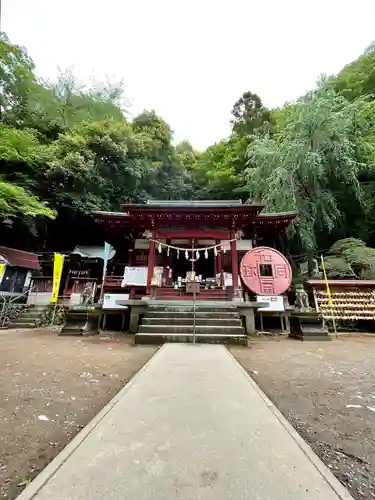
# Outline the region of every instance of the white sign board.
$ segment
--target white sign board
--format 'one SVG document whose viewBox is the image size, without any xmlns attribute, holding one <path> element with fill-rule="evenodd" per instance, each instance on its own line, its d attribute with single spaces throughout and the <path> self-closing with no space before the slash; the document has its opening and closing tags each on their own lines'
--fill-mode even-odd
<svg viewBox="0 0 375 500">
<path fill-rule="evenodd" d="M 149 245 L 150 243 L 148 239 L 137 239 L 135 240 L 134 249 L 137 250 L 142 250 L 149 249 Z"/>
<path fill-rule="evenodd" d="M 123 287 L 128 286 L 147 286 L 147 279 L 148 267 L 133 267 L 125 266 L 123 278 L 121 286 Z"/>
<path fill-rule="evenodd" d="M 122 287 L 129 286 L 141 286 L 146 287 L 147 285 L 148 267 L 132 267 L 126 266 L 124 270 L 123 280 L 121 285 Z M 157 279 L 158 286 L 161 286 L 162 277 L 163 271 L 163 267 L 157 266 L 154 269 L 154 273 Z"/>
<path fill-rule="evenodd" d="M 284 305 L 284 300 L 283 296 L 261 296 L 257 295 L 256 298 L 257 302 L 266 302 L 270 305 L 267 307 L 262 308 L 264 307 L 258 309 L 258 311 L 263 312 L 282 312 L 285 310 Z"/>
<path fill-rule="evenodd" d="M 236 250 L 239 251 L 247 251 L 252 249 L 252 240 L 250 239 L 243 239 L 236 242 Z M 221 248 L 225 249 L 225 251 L 230 251 L 230 241 L 228 240 L 221 240 Z"/>
<path fill-rule="evenodd" d="M 232 275 L 231 273 L 223 273 L 223 278 L 224 286 L 229 287 L 233 286 L 233 282 Z"/>
<path fill-rule="evenodd" d="M 104 293 L 103 304 L 103 309 L 120 309 L 126 307 L 125 305 L 120 305 L 116 303 L 117 301 L 122 300 L 124 301 L 129 299 L 129 294 L 110 293 L 106 293 L 105 295 Z"/>
</svg>

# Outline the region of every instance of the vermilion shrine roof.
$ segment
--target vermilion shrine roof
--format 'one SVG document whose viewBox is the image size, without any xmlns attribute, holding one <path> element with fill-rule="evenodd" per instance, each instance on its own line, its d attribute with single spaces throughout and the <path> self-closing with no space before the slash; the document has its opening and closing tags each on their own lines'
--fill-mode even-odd
<svg viewBox="0 0 375 500">
<path fill-rule="evenodd" d="M 111 212 L 95 211 L 93 214 L 98 222 L 112 228 L 127 228 L 150 229 L 171 226 L 205 227 L 214 226 L 226 228 L 230 230 L 240 229 L 250 226 L 257 228 L 267 228 L 278 231 L 288 226 L 297 215 L 293 212 L 271 213 L 262 213 L 264 205 L 243 203 L 239 200 L 217 200 L 169 201 L 151 200 L 144 204 L 129 204 L 123 205 L 124 212 Z"/>
</svg>

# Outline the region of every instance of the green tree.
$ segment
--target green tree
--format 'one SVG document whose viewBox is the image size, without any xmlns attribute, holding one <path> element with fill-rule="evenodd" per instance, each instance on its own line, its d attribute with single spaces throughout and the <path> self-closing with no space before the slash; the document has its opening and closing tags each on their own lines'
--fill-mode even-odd
<svg viewBox="0 0 375 500">
<path fill-rule="evenodd" d="M 341 279 L 345 278 L 368 279 L 375 279 L 375 249 L 367 247 L 363 241 L 355 238 L 348 238 L 337 241 L 329 250 L 325 261 L 325 266 L 327 271 L 327 275 L 331 278 Z"/>
<path fill-rule="evenodd" d="M 359 58 L 345 66 L 336 77 L 332 77 L 332 81 L 337 91 L 344 95 L 347 99 L 352 100 L 365 95 L 369 95 L 373 99 L 375 99 L 375 58 L 374 41 Z"/>
<path fill-rule="evenodd" d="M 0 217 L 6 224 L 10 224 L 16 216 L 22 215 L 26 218 L 34 218 L 40 216 L 44 216 L 52 219 L 55 218 L 55 212 L 48 208 L 47 204 L 41 201 L 36 197 L 29 194 L 22 187 L 5 181 L 0 178 Z"/>
<path fill-rule="evenodd" d="M 60 136 L 48 149 L 47 167 L 44 176 L 44 180 L 39 186 L 43 193 L 43 197 L 57 208 L 68 208 L 74 211 L 88 214 L 96 209 L 109 210 L 120 210 L 121 203 L 133 199 L 138 202 L 142 195 L 142 181 L 147 169 L 146 158 L 148 145 L 147 139 L 134 133 L 130 124 L 109 120 L 96 122 L 87 122 Z"/>
<path fill-rule="evenodd" d="M 176 156 L 179 162 L 188 172 L 192 172 L 196 165 L 200 155 L 199 151 L 195 151 L 193 147 L 189 141 L 183 141 L 176 145 L 175 150 Z"/>
<path fill-rule="evenodd" d="M 270 127 L 270 114 L 268 109 L 263 104 L 259 96 L 256 94 L 249 92 L 245 92 L 236 102 L 232 110 L 232 117 L 233 115 L 232 124 L 233 132 L 240 135 L 262 134 L 268 131 Z"/>
<path fill-rule="evenodd" d="M 153 111 L 145 111 L 135 118 L 132 125 L 134 132 L 147 139 L 148 148 L 147 155 L 145 159 L 148 165 L 147 177 L 145 177 L 144 188 L 150 197 L 157 199 L 171 200 L 174 199 L 186 199 L 191 197 L 193 191 L 191 176 L 185 165 L 181 160 L 181 147 L 179 152 L 176 151 L 172 143 L 172 131 L 169 125 Z"/>
<path fill-rule="evenodd" d="M 121 84 L 105 84 L 95 81 L 93 87 L 85 86 L 76 79 L 71 70 L 60 71 L 56 83 L 42 82 L 36 82 L 31 85 L 26 99 L 21 123 L 23 127 L 33 128 L 38 131 L 45 142 L 50 142 L 57 139 L 59 135 L 86 121 L 114 120 L 119 121 L 125 121 L 123 110 L 117 106 L 117 102 L 121 102 L 122 90 Z"/>
<path fill-rule="evenodd" d="M 360 171 L 366 168 L 364 164 L 363 152 L 370 153 L 372 147 L 368 139 L 368 122 L 364 119 L 365 101 L 360 100 L 350 103 L 326 82 L 322 82 L 316 92 L 309 93 L 301 99 L 291 111 L 284 130 L 272 138 L 260 138 L 250 145 L 248 155 L 253 167 L 246 170 L 247 186 L 250 196 L 261 199 L 269 210 L 290 210 L 298 212 L 298 216 L 294 226 L 302 248 L 311 255 L 316 250 L 318 233 L 331 232 L 339 223 L 342 218 L 335 191 L 339 184 L 349 191 L 354 201 L 361 202 L 361 191 L 358 179 Z"/>
<path fill-rule="evenodd" d="M 6 34 L 0 31 L 0 121 L 11 123 L 15 124 L 22 114 L 27 98 L 28 91 L 35 79 L 33 71 L 34 66 L 25 49 L 17 45 L 11 44 Z"/>
<path fill-rule="evenodd" d="M 237 135 L 233 135 L 226 139 L 210 147 L 199 156 L 194 172 L 195 181 L 198 188 L 199 197 L 213 199 L 230 199 L 242 197 L 246 197 L 245 181 L 243 176 L 247 161 L 246 152 L 251 139 Z"/>
</svg>

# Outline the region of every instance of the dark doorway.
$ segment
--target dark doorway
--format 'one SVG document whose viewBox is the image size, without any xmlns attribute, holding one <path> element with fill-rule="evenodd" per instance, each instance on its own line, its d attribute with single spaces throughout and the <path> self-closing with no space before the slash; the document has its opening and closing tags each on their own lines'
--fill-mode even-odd
<svg viewBox="0 0 375 500">
<path fill-rule="evenodd" d="M 22 293 L 24 290 L 24 286 L 28 270 L 24 268 L 9 266 L 11 265 L 7 265 L 5 269 L 4 275 L 0 287 L 0 291 L 14 293 Z"/>
<path fill-rule="evenodd" d="M 215 277 L 214 266 L 214 254 L 213 250 L 208 250 L 207 260 L 205 257 L 204 248 L 203 250 L 198 247 L 197 249 L 199 253 L 199 257 L 197 260 L 196 251 L 194 251 L 194 270 L 197 275 L 202 275 L 203 279 Z M 188 258 L 186 260 L 185 251 L 180 250 L 178 257 L 177 255 L 177 251 L 172 251 L 172 278 L 175 283 L 178 277 L 185 279 L 188 272 L 192 271 L 192 252 L 188 251 Z"/>
<path fill-rule="evenodd" d="M 214 255 L 213 250 L 208 251 L 207 259 L 205 258 L 204 251 L 199 251 L 198 248 L 199 254 L 199 259 L 195 260 L 194 265 L 195 263 L 195 271 L 198 276 L 201 275 L 203 279 L 211 278 L 215 278 L 214 265 Z"/>
<path fill-rule="evenodd" d="M 190 258 L 186 259 L 185 252 L 180 251 L 178 256 L 177 251 L 172 251 L 172 276 L 173 282 L 177 282 L 178 276 L 185 280 L 187 272 L 192 271 L 191 252 L 189 252 L 189 257 Z"/>
</svg>

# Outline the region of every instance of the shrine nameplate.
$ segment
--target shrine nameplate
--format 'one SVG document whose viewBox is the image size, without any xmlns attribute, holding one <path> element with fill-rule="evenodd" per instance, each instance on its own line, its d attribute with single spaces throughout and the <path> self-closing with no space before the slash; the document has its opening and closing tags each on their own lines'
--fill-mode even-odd
<svg viewBox="0 0 375 500">
<path fill-rule="evenodd" d="M 290 286 L 292 278 L 292 272 L 291 267 L 286 257 L 276 250 L 268 247 L 257 247 L 246 253 L 242 259 L 240 267 L 240 274 L 243 282 L 247 288 L 255 294 L 260 295 L 282 295 Z"/>
</svg>

